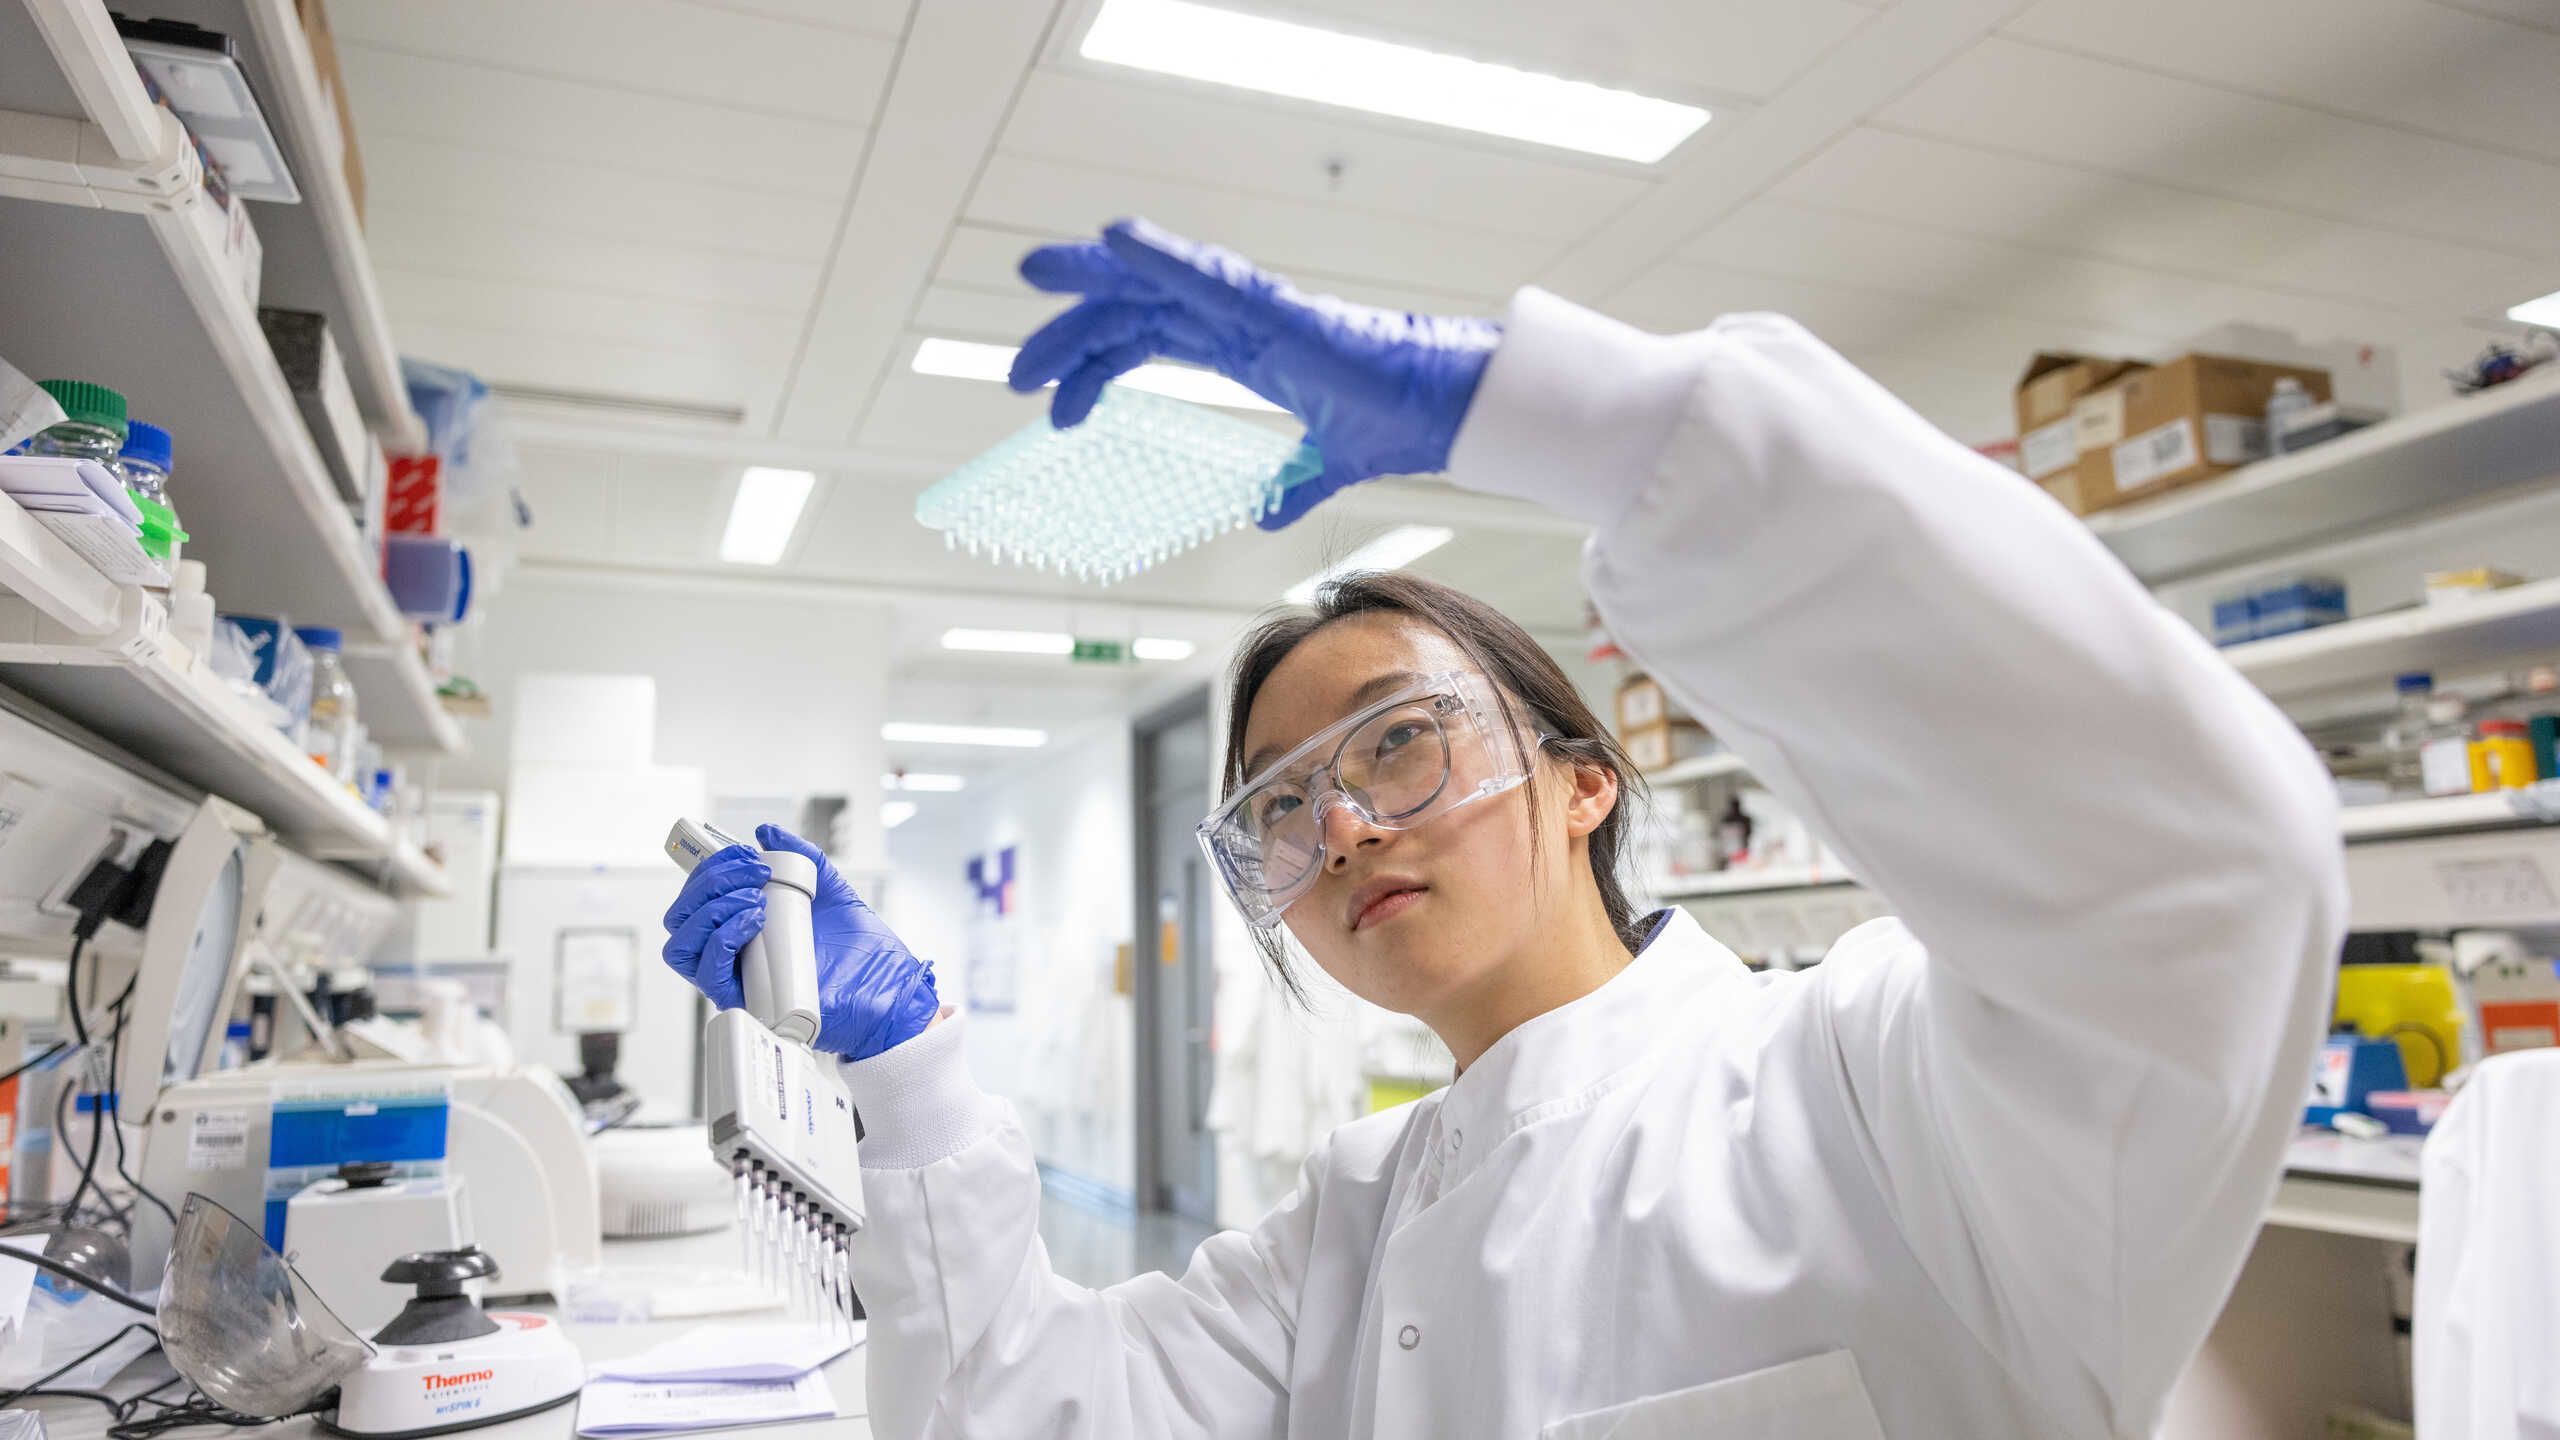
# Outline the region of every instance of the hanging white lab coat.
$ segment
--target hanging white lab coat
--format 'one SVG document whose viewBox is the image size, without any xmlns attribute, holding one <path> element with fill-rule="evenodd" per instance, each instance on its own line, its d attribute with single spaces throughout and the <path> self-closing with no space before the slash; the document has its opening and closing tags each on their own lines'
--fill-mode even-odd
<svg viewBox="0 0 2560 1440">
<path fill-rule="evenodd" d="M 1902 915 L 1853 930 L 1811 971 L 1757 976 L 1677 912 L 1629 967 L 1594 993 L 1518 1027 L 1437 1096 L 1341 1128 L 1306 1161 L 1300 1190 L 1253 1229 L 1204 1243 L 1181 1280 L 1154 1274 L 1096 1292 L 1053 1276 L 1035 1232 L 1038 1182 L 1020 1127 L 966 1077 L 956 1019 L 845 1073 L 868 1126 L 856 1282 L 869 1307 L 871 1423 L 883 1437 L 1917 1437 L 2142 1436 L 2217 1311 L 2270 1198 L 2303 1085 L 2344 920 L 2342 869 L 2330 782 L 2296 730 L 2033 485 L 1945 437 L 1790 321 L 1738 315 L 1687 337 L 1649 337 L 1533 290 L 1518 296 L 1450 464 L 1458 484 L 1532 499 L 1594 524 L 1585 577 L 1612 634 L 1816 827 Z"/>
<path fill-rule="evenodd" d="M 2414 1401 L 2418 1433 L 2427 1440 L 2545 1440 L 2560 1433 L 2560 1217 L 2560 1090 L 2560 1051 L 2544 1050 L 2492 1057 L 2479 1065 L 2425 1142 L 2413 1326 Z"/>
</svg>

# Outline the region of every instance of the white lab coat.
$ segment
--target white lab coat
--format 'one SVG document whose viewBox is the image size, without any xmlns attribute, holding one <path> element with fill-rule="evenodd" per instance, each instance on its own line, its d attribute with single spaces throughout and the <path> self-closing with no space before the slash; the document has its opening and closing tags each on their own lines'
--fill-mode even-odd
<svg viewBox="0 0 2560 1440">
<path fill-rule="evenodd" d="M 2424 1144 L 2413 1342 L 2415 1420 L 2424 1440 L 2545 1440 L 2560 1433 L 2560 1221 L 2560 1050 L 2496 1056 L 2479 1065 Z"/>
<path fill-rule="evenodd" d="M 1450 464 L 1458 484 L 1533 499 L 1594 524 L 1585 578 L 1613 636 L 1800 810 L 1903 917 L 1855 929 L 1809 972 L 1754 975 L 1680 912 L 1602 989 L 1515 1029 L 1437 1096 L 1342 1127 L 1305 1162 L 1300 1190 L 1254 1228 L 1205 1242 L 1180 1280 L 1153 1274 L 1098 1292 L 1057 1279 L 1036 1236 L 1037 1178 L 1020 1128 L 963 1071 L 958 1020 L 845 1072 L 868 1127 L 856 1282 L 869 1307 L 871 1421 L 882 1436 L 1303 1437 L 2023 1437 L 2147 1435 L 2251 1244 L 2293 1125 L 2344 920 L 2342 868 L 2330 782 L 2295 729 L 2030 483 L 1945 437 L 1791 322 L 1746 314 L 1685 337 L 1650 337 L 1532 290 L 1518 296 Z"/>
</svg>

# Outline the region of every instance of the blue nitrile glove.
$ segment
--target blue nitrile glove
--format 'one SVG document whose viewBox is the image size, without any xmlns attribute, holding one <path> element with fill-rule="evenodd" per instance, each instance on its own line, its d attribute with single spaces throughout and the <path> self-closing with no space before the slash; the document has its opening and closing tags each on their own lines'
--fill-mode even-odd
<svg viewBox="0 0 2560 1440">
<path fill-rule="evenodd" d="M 1043 246 L 1025 257 L 1020 272 L 1037 289 L 1083 297 L 1027 340 L 1013 363 L 1009 383 L 1023 393 L 1057 381 L 1051 420 L 1061 428 L 1078 423 L 1091 411 L 1107 381 L 1159 355 L 1211 367 L 1298 416 L 1325 464 L 1321 476 L 1294 487 L 1262 528 L 1279 529 L 1345 485 L 1388 474 L 1435 472 L 1442 469 L 1502 329 L 1483 318 L 1421 316 L 1307 294 L 1227 250 L 1200 245 L 1134 218 L 1107 226 L 1101 241 Z"/>
<path fill-rule="evenodd" d="M 756 830 L 759 846 L 804 854 L 817 866 L 818 882 L 811 909 L 822 1017 L 814 1049 L 856 1060 L 869 1058 L 921 1033 L 939 1013 L 939 1001 L 931 965 L 919 961 L 863 901 L 822 852 L 790 832 L 769 824 Z M 695 868 L 664 918 L 670 936 L 663 951 L 667 964 L 724 1010 L 744 1004 L 737 968 L 737 952 L 762 929 L 766 913 L 761 891 L 772 872 L 756 851 L 740 844 L 717 852 Z"/>
</svg>

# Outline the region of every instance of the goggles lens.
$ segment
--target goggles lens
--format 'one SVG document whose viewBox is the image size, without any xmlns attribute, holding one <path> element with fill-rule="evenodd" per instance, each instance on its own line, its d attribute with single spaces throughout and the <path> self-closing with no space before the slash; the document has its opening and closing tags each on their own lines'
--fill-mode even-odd
<svg viewBox="0 0 2560 1440">
<path fill-rule="evenodd" d="M 1247 921 L 1267 926 L 1315 882 L 1325 860 L 1325 817 L 1336 805 L 1349 808 L 1371 827 L 1408 829 L 1477 798 L 1511 789 L 1526 777 L 1519 753 L 1491 737 L 1500 713 L 1486 711 L 1473 676 L 1436 675 L 1317 734 L 1264 773 L 1249 781 L 1200 827 L 1201 841 Z"/>
</svg>

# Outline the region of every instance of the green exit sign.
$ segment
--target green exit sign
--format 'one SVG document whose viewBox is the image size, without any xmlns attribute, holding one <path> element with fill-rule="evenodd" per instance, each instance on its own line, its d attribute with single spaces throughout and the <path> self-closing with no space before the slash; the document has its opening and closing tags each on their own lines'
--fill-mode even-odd
<svg viewBox="0 0 2560 1440">
<path fill-rule="evenodd" d="M 1070 657 L 1076 663 L 1116 664 L 1130 662 L 1129 646 L 1123 641 L 1078 638 L 1074 642 Z"/>
</svg>

